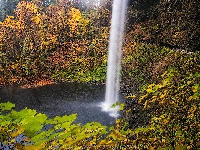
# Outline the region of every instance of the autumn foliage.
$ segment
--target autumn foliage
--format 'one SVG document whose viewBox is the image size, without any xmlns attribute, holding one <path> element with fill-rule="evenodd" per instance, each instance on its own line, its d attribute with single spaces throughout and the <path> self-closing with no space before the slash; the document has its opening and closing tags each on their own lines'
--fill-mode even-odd
<svg viewBox="0 0 200 150">
<path fill-rule="evenodd" d="M 2 63 L 0 64 L 1 76 L 1 84 L 2 84 L 32 81 L 41 78 L 49 78 L 51 77 L 59 79 L 67 78 L 73 80 L 80 80 L 80 74 L 84 74 L 84 78 L 88 78 L 88 81 L 104 80 L 105 76 L 102 78 L 98 75 L 95 77 L 90 75 L 86 75 L 87 71 L 94 72 L 95 76 L 95 71 L 101 68 L 100 73 L 105 73 L 105 69 L 101 67 L 105 67 L 106 52 L 108 40 L 108 35 L 109 27 L 102 26 L 98 28 L 94 20 L 99 17 L 97 12 L 84 13 L 70 5 L 61 5 L 61 3 L 49 5 L 48 7 L 43 8 L 40 1 L 34 2 L 22 1 L 18 3 L 15 12 L 15 16 L 9 16 L 2 22 L 0 22 L 0 60 Z M 105 18 L 109 19 L 109 15 L 105 13 Z M 102 8 L 102 11 L 107 8 Z"/>
</svg>

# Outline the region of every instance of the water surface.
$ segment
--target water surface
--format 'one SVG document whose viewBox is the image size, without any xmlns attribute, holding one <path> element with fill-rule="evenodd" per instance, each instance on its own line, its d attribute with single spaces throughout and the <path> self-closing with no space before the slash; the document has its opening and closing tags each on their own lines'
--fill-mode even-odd
<svg viewBox="0 0 200 150">
<path fill-rule="evenodd" d="M 16 104 L 16 110 L 20 110 L 26 107 L 37 110 L 37 112 L 44 113 L 50 118 L 57 116 L 69 115 L 77 112 L 77 118 L 75 123 L 79 123 L 84 124 L 88 122 L 95 121 L 99 122 L 103 125 L 108 125 L 106 126 L 114 125 L 116 119 L 108 115 L 108 113 L 101 111 L 101 109 L 98 105 L 105 99 L 105 85 L 101 85 L 80 83 L 59 83 L 55 84 L 47 85 L 39 87 L 23 89 L 18 86 L 14 86 L 2 87 L 0 90 L 0 102 L 5 102 L 9 101 Z"/>
</svg>

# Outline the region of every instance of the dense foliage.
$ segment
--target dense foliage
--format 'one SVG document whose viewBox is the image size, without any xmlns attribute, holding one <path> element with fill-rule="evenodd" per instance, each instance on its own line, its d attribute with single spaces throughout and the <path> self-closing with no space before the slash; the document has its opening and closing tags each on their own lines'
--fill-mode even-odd
<svg viewBox="0 0 200 150">
<path fill-rule="evenodd" d="M 106 56 L 109 32 L 109 28 L 107 23 L 109 19 L 109 12 L 105 7 L 98 10 L 93 10 L 84 13 L 70 5 L 64 5 L 60 3 L 43 8 L 40 4 L 40 2 L 34 3 L 32 2 L 22 1 L 19 2 L 15 11 L 15 16 L 9 16 L 2 22 L 0 22 L 0 60 L 2 63 L 0 64 L 1 76 L 1 84 L 13 83 L 29 80 L 34 80 L 40 78 L 51 77 L 55 78 L 75 81 L 77 80 L 81 81 L 83 80 L 92 82 L 93 81 L 102 81 L 105 79 L 106 63 Z M 96 19 L 101 19 L 101 24 L 96 24 L 99 23 Z"/>
<path fill-rule="evenodd" d="M 200 45 L 199 41 L 200 39 L 200 17 L 199 19 L 200 13 L 200 1 L 198 0 L 139 0 L 131 0 L 130 3 L 131 7 L 129 10 L 129 21 L 132 33 L 133 35 L 138 41 L 143 42 L 154 44 L 161 46 L 166 46 L 171 48 L 182 49 L 186 49 L 192 51 L 199 51 Z"/>
<path fill-rule="evenodd" d="M 5 103 L 0 103 L 0 122 L 1 120 L 0 129 L 0 138 L 1 148 L 9 147 L 10 148 L 33 150 L 38 149 L 74 149 L 116 149 L 128 148 L 129 145 L 126 145 L 127 140 L 126 136 L 129 132 L 124 130 L 121 126 L 121 122 L 118 120 L 116 122 L 116 127 L 110 127 L 109 130 L 106 126 L 102 126 L 100 123 L 94 122 L 88 123 L 84 125 L 78 124 L 72 124 L 76 118 L 76 114 L 61 117 L 57 116 L 52 119 L 48 119 L 46 115 L 38 113 L 34 110 L 28 109 L 26 108 L 18 112 L 12 109 L 16 106 L 9 102 Z"/>
<path fill-rule="evenodd" d="M 199 15 L 199 0 L 158 0 L 154 1 L 146 0 L 131 0 L 127 20 L 128 24 L 124 40 L 121 80 L 121 86 L 123 91 L 128 99 L 125 106 L 125 111 L 124 119 L 117 120 L 116 126 L 109 129 L 101 124 L 92 122 L 85 125 L 73 124 L 76 117 L 75 113 L 69 116 L 57 117 L 49 120 L 45 114 L 40 114 L 33 110 L 26 108 L 18 112 L 13 109 L 14 105 L 8 102 L 0 104 L 0 143 L 19 149 L 54 149 L 58 148 L 63 149 L 178 149 L 200 149 L 200 122 L 199 117 L 200 107 L 199 103 L 200 89 L 199 81 L 200 79 L 200 56 L 198 52 L 190 52 L 193 51 L 199 51 Z M 41 1 L 20 1 L 17 6 L 13 16 L 9 16 L 0 23 L 0 84 L 25 83 L 41 79 L 65 81 L 98 82 L 104 82 L 105 78 L 108 41 L 111 15 L 110 4 L 94 9 L 77 9 L 81 7 L 72 5 L 64 1 L 60 1 L 44 7 Z M 23 136 L 22 141 L 15 140 L 19 136 Z"/>
<path fill-rule="evenodd" d="M 129 65 L 135 66 L 131 69 L 123 71 L 129 74 L 127 76 L 140 85 L 137 95 L 130 94 L 126 97 L 132 100 L 128 106 L 128 118 L 130 128 L 136 128 L 135 130 L 138 134 L 137 136 L 133 135 L 132 138 L 136 140 L 137 146 L 140 149 L 159 149 L 163 148 L 168 149 L 198 149 L 200 146 L 200 137 L 199 102 L 200 90 L 199 86 L 200 76 L 200 57 L 199 53 L 194 53 L 183 51 L 176 51 L 165 48 L 158 48 L 154 46 L 146 45 L 135 46 L 134 55 L 126 55 L 129 60 Z M 132 103 L 136 101 L 139 103 Z"/>
</svg>

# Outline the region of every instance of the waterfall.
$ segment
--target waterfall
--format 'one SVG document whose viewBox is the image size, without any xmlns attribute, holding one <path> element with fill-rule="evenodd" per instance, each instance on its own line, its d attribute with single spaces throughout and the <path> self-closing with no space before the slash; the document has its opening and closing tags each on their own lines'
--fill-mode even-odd
<svg viewBox="0 0 200 150">
<path fill-rule="evenodd" d="M 122 50 L 123 38 L 125 22 L 127 5 L 128 0 L 114 0 L 112 10 L 112 15 L 111 26 L 109 44 L 107 70 L 106 89 L 105 100 L 101 105 L 104 111 L 105 111 L 109 112 L 110 116 L 115 117 L 119 116 L 118 115 L 118 108 L 111 108 L 112 104 L 116 103 L 119 99 L 119 92 L 120 84 L 119 86 L 120 80 L 120 72 L 121 64 Z"/>
</svg>

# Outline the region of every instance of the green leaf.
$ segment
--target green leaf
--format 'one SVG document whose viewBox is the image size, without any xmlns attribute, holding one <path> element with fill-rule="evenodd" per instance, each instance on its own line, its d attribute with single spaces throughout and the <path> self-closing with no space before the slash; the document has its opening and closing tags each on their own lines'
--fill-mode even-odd
<svg viewBox="0 0 200 150">
<path fill-rule="evenodd" d="M 115 108 L 115 107 L 119 106 L 119 102 L 115 102 L 117 103 L 112 104 L 111 108 Z"/>
<path fill-rule="evenodd" d="M 30 137 L 32 137 L 36 135 L 38 131 L 39 132 L 43 127 L 43 123 L 44 124 L 47 118 L 48 117 L 44 114 L 38 114 L 34 117 L 26 118 L 22 121 L 26 122 L 26 123 L 23 127 L 25 131 L 25 134 Z"/>
<path fill-rule="evenodd" d="M 3 111 L 10 110 L 15 107 L 15 104 L 13 104 L 9 102 L 5 103 L 0 103 L 0 111 Z"/>
<path fill-rule="evenodd" d="M 42 143 L 52 139 L 48 138 L 49 136 L 53 134 L 54 130 L 55 129 L 50 129 L 46 131 L 43 131 L 39 133 L 33 137 L 32 136 L 31 141 L 33 141 L 36 146 L 41 144 Z"/>
<path fill-rule="evenodd" d="M 125 104 L 123 103 L 121 103 L 120 106 L 119 110 L 124 110 L 124 108 Z"/>
<path fill-rule="evenodd" d="M 64 122 L 68 122 L 70 124 L 74 122 L 77 117 L 77 114 L 72 114 L 68 116 L 66 115 L 62 117 L 58 116 L 57 115 L 54 119 L 50 119 L 45 122 L 48 124 L 57 124 L 55 125 L 66 123 Z"/>
</svg>

